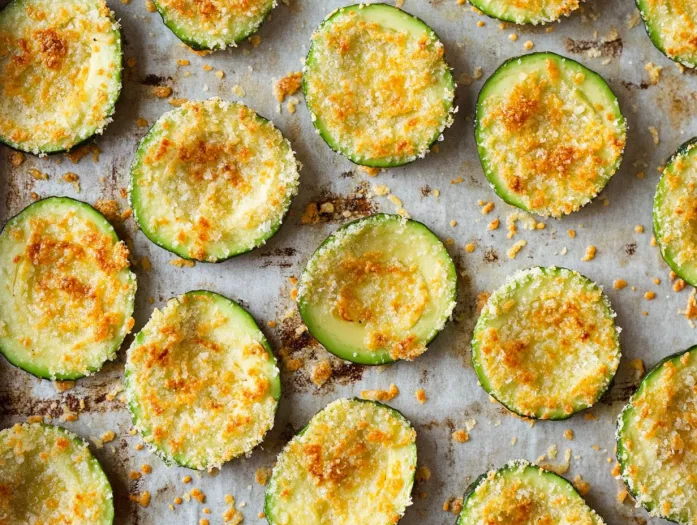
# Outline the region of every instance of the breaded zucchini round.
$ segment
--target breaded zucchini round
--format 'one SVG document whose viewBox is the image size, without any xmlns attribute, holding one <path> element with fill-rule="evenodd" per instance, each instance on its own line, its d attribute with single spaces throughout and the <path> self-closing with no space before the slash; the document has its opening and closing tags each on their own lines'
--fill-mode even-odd
<svg viewBox="0 0 697 525">
<path fill-rule="evenodd" d="M 687 67 L 693 68 L 697 67 L 697 6 L 692 0 L 636 0 L 637 7 L 641 13 L 647 32 L 654 45 L 669 58 Z"/>
<path fill-rule="evenodd" d="M 65 197 L 51 197 L 32 204 L 8 222 L 0 234 L 0 350 L 11 363 L 39 377 L 60 380 L 76 379 L 99 370 L 106 360 L 114 359 L 119 347 L 135 323 L 132 317 L 136 287 L 135 275 L 129 269 L 128 250 L 107 220 L 90 205 Z"/>
<path fill-rule="evenodd" d="M 602 518 L 588 506 L 581 496 L 567 480 L 553 472 L 547 471 L 524 460 L 510 461 L 501 469 L 491 471 L 479 477 L 470 487 L 464 497 L 462 510 L 457 525 L 480 525 L 487 524 L 534 525 L 551 524 L 604 525 Z"/>
<path fill-rule="evenodd" d="M 697 138 L 693 138 L 681 146 L 675 154 L 668 160 L 657 188 L 654 200 L 653 220 L 655 237 L 664 259 L 673 271 L 692 286 L 697 286 L 697 197 L 694 190 L 697 185 Z"/>
<path fill-rule="evenodd" d="M 183 258 L 209 262 L 218 262 L 251 250 L 265 243 L 280 227 L 299 185 L 299 166 L 289 142 L 274 125 L 244 105 L 213 98 L 205 101 L 188 102 L 162 116 L 142 140 L 131 168 L 130 200 L 138 226 L 151 241 Z"/>
<path fill-rule="evenodd" d="M 192 291 L 170 300 L 162 311 L 156 309 L 129 349 L 125 375 L 128 404 L 136 428 L 162 458 L 193 469 L 219 468 L 223 463 L 252 451 L 263 439 L 267 431 L 272 428 L 281 388 L 278 368 L 269 344 L 252 317 L 238 304 L 216 293 L 205 291 Z"/>
<path fill-rule="evenodd" d="M 395 7 L 384 4 L 358 4 L 338 9 L 331 13 L 314 33 L 303 76 L 303 89 L 315 128 L 329 146 L 356 164 L 377 167 L 389 167 L 403 165 L 426 155 L 432 145 L 453 122 L 455 86 L 450 69 L 444 59 L 444 48 L 437 36 L 424 22 Z"/>
<path fill-rule="evenodd" d="M 298 299 L 300 313 L 311 334 L 329 351 L 341 358 L 357 363 L 373 365 L 389 363 L 399 359 L 412 360 L 426 351 L 427 345 L 443 329 L 456 304 L 457 275 L 454 264 L 442 242 L 424 224 L 395 215 L 379 214 L 345 224 L 325 240 L 310 259 L 301 277 Z"/>
<path fill-rule="evenodd" d="M 565 419 L 577 412 L 592 406 L 610 387 L 620 361 L 619 333 L 609 301 L 599 286 L 577 272 L 562 268 L 536 267 L 518 272 L 490 296 L 477 321 L 472 342 L 472 355 L 474 367 L 481 385 L 492 396 L 513 412 L 526 417 L 544 419 Z"/>
<path fill-rule="evenodd" d="M 476 109 L 475 136 L 484 172 L 497 194 L 508 203 L 537 215 L 558 217 L 578 210 L 599 194 L 619 167 L 626 141 L 626 124 L 617 99 L 604 79 L 578 62 L 549 52 L 524 55 L 504 62 L 486 82 L 479 95 Z"/>
<path fill-rule="evenodd" d="M 35 423 L 31 424 L 17 424 L 0 432 L 0 523 L 7 525 L 88 523 L 92 525 L 112 525 L 114 517 L 113 496 L 111 486 L 98 461 L 93 457 L 84 441 L 72 433 L 60 427 Z"/>
<path fill-rule="evenodd" d="M 266 491 L 265 512 L 269 525 L 395 525 L 411 503 L 411 494 L 417 462 L 416 433 L 407 420 L 397 411 L 380 403 L 358 399 L 340 399 L 331 403 L 313 417 L 308 424 L 288 443 L 279 456 Z"/>
<path fill-rule="evenodd" d="M 68 150 L 97 134 L 101 134 L 110 121 L 121 89 L 122 53 L 119 26 L 104 0 L 12 0 L 0 13 L 0 141 L 13 148 L 35 154 L 53 153 Z"/>
<path fill-rule="evenodd" d="M 257 31 L 276 4 L 276 0 L 152 0 L 165 24 L 179 39 L 195 50 L 216 50 L 234 46 Z"/>
<path fill-rule="evenodd" d="M 623 478 L 635 500 L 646 508 L 651 514 L 684 525 L 693 525 L 697 519 L 697 346 L 668 357 L 659 362 L 644 378 L 639 388 L 618 418 L 617 443 L 617 456 Z"/>
<path fill-rule="evenodd" d="M 556 21 L 564 16 L 568 16 L 574 11 L 580 7 L 580 0 L 471 0 L 471 4 L 489 16 L 504 21 L 520 24 L 530 24 L 535 25 L 548 23 Z"/>
</svg>

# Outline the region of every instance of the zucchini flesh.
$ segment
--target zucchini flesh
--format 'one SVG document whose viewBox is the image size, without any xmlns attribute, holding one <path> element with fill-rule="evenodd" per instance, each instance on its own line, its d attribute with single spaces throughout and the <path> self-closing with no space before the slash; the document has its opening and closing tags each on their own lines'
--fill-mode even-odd
<svg viewBox="0 0 697 525">
<path fill-rule="evenodd" d="M 642 505 L 653 515 L 685 525 L 692 525 L 697 518 L 697 462 L 695 454 L 697 447 L 697 392 L 695 379 L 697 375 L 697 346 L 686 351 L 667 357 L 656 365 L 644 378 L 639 388 L 618 418 L 617 445 L 617 456 L 623 478 L 636 501 Z"/>
<path fill-rule="evenodd" d="M 552 267 L 548 268 L 536 267 L 516 273 L 500 288 L 491 295 L 476 324 L 472 342 L 473 363 L 480 383 L 485 390 L 510 410 L 522 416 L 543 419 L 564 419 L 593 405 L 611 385 L 620 361 L 619 332 L 614 321 L 615 314 L 601 288 L 587 278 L 574 271 Z"/>
<path fill-rule="evenodd" d="M 144 438 L 164 460 L 197 470 L 219 468 L 224 462 L 251 452 L 261 441 L 273 424 L 281 388 L 278 368 L 268 343 L 252 317 L 236 303 L 216 293 L 205 291 L 193 291 L 170 300 L 162 311 L 156 309 L 129 349 L 126 368 L 126 389 L 129 407 L 135 426 Z"/>
<path fill-rule="evenodd" d="M 444 59 L 444 49 L 436 34 L 425 23 L 401 10 L 385 4 L 359 4 L 338 9 L 329 15 L 314 33 L 303 76 L 303 88 L 307 104 L 317 131 L 332 149 L 343 154 L 356 164 L 377 167 L 389 167 L 403 165 L 424 156 L 453 120 L 454 83 L 450 69 Z"/>
<path fill-rule="evenodd" d="M 312 256 L 301 277 L 298 300 L 300 313 L 311 334 L 332 353 L 343 359 L 362 364 L 383 364 L 402 359 L 411 360 L 426 351 L 426 346 L 443 328 L 455 307 L 457 278 L 454 264 L 442 242 L 423 224 L 394 215 L 378 214 L 346 224 L 327 239 Z"/>
<path fill-rule="evenodd" d="M 567 16 L 580 7 L 580 0 L 472 0 L 472 4 L 488 16 L 504 21 L 520 24 L 528 24 L 537 25 L 557 21 L 563 16 Z"/>
<path fill-rule="evenodd" d="M 136 287 L 135 275 L 129 269 L 128 250 L 107 220 L 88 204 L 62 197 L 53 197 L 33 203 L 8 222 L 0 235 L 0 350 L 11 363 L 39 377 L 61 380 L 76 379 L 99 370 L 106 360 L 115 358 L 118 349 L 133 325 L 132 317 Z"/>
<path fill-rule="evenodd" d="M 217 50 L 233 47 L 257 31 L 276 4 L 276 0 L 153 0 L 155 5 L 165 24 L 180 40 L 196 50 Z"/>
<path fill-rule="evenodd" d="M 687 67 L 693 68 L 697 66 L 697 40 L 695 36 L 697 32 L 697 6 L 691 0 L 636 0 L 637 7 L 641 13 L 647 32 L 654 45 L 669 58 Z"/>
<path fill-rule="evenodd" d="M 141 142 L 131 169 L 130 199 L 134 215 L 142 231 L 156 244 L 184 258 L 210 262 L 218 262 L 263 245 L 280 227 L 299 185 L 298 164 L 290 144 L 275 126 L 244 105 L 213 98 L 202 102 L 188 102 L 161 117 Z"/>
<path fill-rule="evenodd" d="M 598 75 L 577 62 L 551 52 L 530 54 L 508 60 L 487 80 L 479 95 L 476 111 L 475 134 L 479 154 L 485 174 L 496 192 L 507 203 L 538 215 L 558 217 L 578 210 L 599 194 L 619 167 L 626 141 L 626 122 L 620 111 L 618 101 L 605 81 Z"/>
<path fill-rule="evenodd" d="M 668 161 L 656 190 L 653 213 L 655 237 L 664 259 L 680 278 L 693 286 L 697 286 L 697 206 L 694 189 L 697 182 L 697 137 L 683 144 Z"/>
<path fill-rule="evenodd" d="M 560 476 L 522 460 L 510 462 L 500 469 L 491 471 L 477 479 L 468 490 L 463 501 L 463 507 L 457 525 L 475 525 L 500 523 L 520 525 L 557 524 L 604 525 L 604 521 L 588 506 L 580 495 L 568 481 Z"/>
<path fill-rule="evenodd" d="M 74 434 L 60 427 L 41 424 L 17 424 L 0 432 L 0 523 L 7 525 L 82 523 L 97 525 L 112 525 L 114 516 L 113 495 L 108 479 L 84 442 Z"/>
<path fill-rule="evenodd" d="M 308 425 L 288 443 L 279 456 L 266 491 L 265 512 L 269 525 L 392 525 L 398 522 L 411 502 L 410 494 L 413 484 L 417 460 L 416 433 L 407 420 L 397 411 L 379 403 L 357 399 L 341 399 L 331 403 L 312 418 Z"/>
<path fill-rule="evenodd" d="M 0 141 L 13 148 L 35 154 L 42 154 L 66 151 L 102 132 L 111 119 L 121 88 L 122 52 L 119 26 L 104 0 L 12 0 L 0 13 L 0 116 Z"/>
</svg>

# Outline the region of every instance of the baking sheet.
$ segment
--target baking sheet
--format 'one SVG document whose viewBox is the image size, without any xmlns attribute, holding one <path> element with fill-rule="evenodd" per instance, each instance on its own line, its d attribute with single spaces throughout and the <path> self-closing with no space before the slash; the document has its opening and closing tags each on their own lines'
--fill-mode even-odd
<svg viewBox="0 0 697 525">
<path fill-rule="evenodd" d="M 184 48 L 142 0 L 108 0 L 123 25 L 126 63 L 123 92 L 113 122 L 96 142 L 102 152 L 96 162 L 90 153 L 76 165 L 64 155 L 28 159 L 18 168 L 10 167 L 8 149 L 0 149 L 0 224 L 32 202 L 32 196 L 66 195 L 93 203 L 98 199 L 115 200 L 124 211 L 129 162 L 147 128 L 136 125 L 139 117 L 151 124 L 172 106 L 152 94 L 153 85 L 172 86 L 175 97 L 201 99 L 213 96 L 241 100 L 274 122 L 291 141 L 303 166 L 300 192 L 282 229 L 263 248 L 220 264 L 181 268 L 168 264 L 175 257 L 149 242 L 130 218 L 116 227 L 133 243 L 134 258 L 151 260 L 152 269 L 137 264 L 136 332 L 166 299 L 192 289 L 207 288 L 234 298 L 250 310 L 273 342 L 275 351 L 304 362 L 298 371 L 283 370 L 283 395 L 273 431 L 250 458 L 230 462 L 213 475 L 167 466 L 146 449 L 136 450 L 140 437 L 128 434 L 132 423 L 119 396 L 127 340 L 117 360 L 62 394 L 50 382 L 38 380 L 0 360 L 0 428 L 41 414 L 89 439 L 113 429 L 117 440 L 94 449 L 115 489 L 116 524 L 196 524 L 202 517 L 221 524 L 225 493 L 234 495 L 247 524 L 267 523 L 262 518 L 264 488 L 254 481 L 257 468 L 270 467 L 285 442 L 317 411 L 337 397 L 359 395 L 361 390 L 397 385 L 401 393 L 389 403 L 408 416 L 418 432 L 419 464 L 429 468 L 432 477 L 415 485 L 413 502 L 402 524 L 452 524 L 456 518 L 442 509 L 444 501 L 460 495 L 477 475 L 517 457 L 535 461 L 554 444 L 560 453 L 549 463 L 563 463 L 566 449 L 572 450 L 568 479 L 581 475 L 591 486 L 586 500 L 611 524 L 664 523 L 616 497 L 622 485 L 612 477 L 615 418 L 638 382 L 630 361 L 641 358 L 648 368 L 664 356 L 694 344 L 697 335 L 679 311 L 685 307 L 690 289 L 675 293 L 657 248 L 651 246 L 651 206 L 660 164 L 683 142 L 697 133 L 697 77 L 681 71 L 652 46 L 641 24 L 630 28 L 636 17 L 632 1 L 590 1 L 570 18 L 546 28 L 505 27 L 452 0 L 405 0 L 403 8 L 429 23 L 445 43 L 446 57 L 457 76 L 477 77 L 475 69 L 482 67 L 483 77 L 457 90 L 458 115 L 436 152 L 408 166 L 383 172 L 373 179 L 327 147 L 314 132 L 302 101 L 293 115 L 273 97 L 273 82 L 290 72 L 300 70 L 312 30 L 344 0 L 291 0 L 278 6 L 259 32 L 260 42 L 201 57 Z M 550 50 L 575 58 L 603 75 L 618 96 L 630 127 L 624 163 L 602 195 L 583 210 L 561 220 L 548 220 L 544 230 L 521 230 L 513 239 L 507 239 L 506 218 L 514 210 L 498 199 L 486 183 L 475 150 L 471 119 L 477 93 L 484 80 L 503 60 L 526 52 L 523 46 L 530 39 L 535 51 Z M 374 184 L 387 185 L 412 217 L 425 223 L 444 239 L 453 239 L 450 249 L 461 275 L 455 319 L 429 349 L 414 362 L 370 369 L 332 359 L 335 375 L 320 389 L 309 380 L 313 363 L 331 357 L 303 331 L 290 296 L 293 276 L 298 277 L 307 258 L 321 241 L 344 221 L 376 211 L 396 211 L 389 199 L 372 195 Z M 618 316 L 624 357 L 613 390 L 586 416 L 580 414 L 566 422 L 539 422 L 532 426 L 490 402 L 471 368 L 469 342 L 476 317 L 477 294 L 495 289 L 515 270 L 539 264 L 572 267 L 604 285 Z M 303 215 L 308 204 L 331 202 L 335 211 L 322 214 L 317 224 L 304 224 Z M 171 511 L 168 506 L 195 486 L 207 495 L 207 503 L 185 502 Z M 455 443 L 449 435 L 475 421 L 468 443 Z M 148 508 L 142 508 L 128 498 L 145 490 L 153 494 Z M 650 85 L 646 62 L 663 67 L 659 84 Z M 529 241 L 513 261 L 506 256 L 507 249 L 520 238 Z M 154 471 L 133 482 L 128 471 L 149 463 Z M 80 192 L 60 178 L 69 171 L 80 175 Z M 49 174 L 49 181 L 36 181 L 27 173 L 31 167 Z M 594 261 L 580 261 L 590 243 L 598 248 Z M 496 204 L 490 215 L 481 215 L 479 200 Z M 415 398 L 415 390 L 423 387 L 429 400 L 422 406 Z M 611 287 L 617 277 L 630 284 L 621 292 Z M 496 216 L 502 227 L 490 232 L 486 226 Z M 642 296 L 651 289 L 658 295 L 650 303 Z M 566 428 L 574 430 L 573 442 L 562 437 Z M 67 412 L 79 414 L 77 421 L 64 421 Z M 180 480 L 189 473 L 195 478 L 188 486 Z M 650 126 L 656 129 L 661 142 L 655 145 Z M 466 243 L 477 245 L 473 254 L 463 250 Z M 567 235 L 569 228 L 578 232 L 574 240 Z M 179 58 L 191 61 L 189 66 L 178 65 Z"/>
</svg>

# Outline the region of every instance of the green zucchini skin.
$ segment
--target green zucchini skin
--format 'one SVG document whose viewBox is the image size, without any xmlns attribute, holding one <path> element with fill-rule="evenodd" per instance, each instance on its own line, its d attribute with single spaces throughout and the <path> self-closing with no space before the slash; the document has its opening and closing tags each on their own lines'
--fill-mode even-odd
<svg viewBox="0 0 697 525">
<path fill-rule="evenodd" d="M 123 90 L 123 45 L 119 22 L 115 20 L 112 13 L 109 17 L 114 27 L 113 31 L 116 39 L 114 45 L 114 52 L 116 56 L 116 70 L 114 74 L 114 89 L 107 103 L 104 113 L 104 122 L 101 126 L 97 126 L 91 133 L 86 133 L 73 143 L 65 146 L 47 144 L 38 148 L 32 148 L 11 140 L 0 133 L 0 143 L 13 150 L 29 154 L 36 154 L 44 156 L 69 152 L 77 149 L 94 141 L 97 136 L 102 134 L 114 115 Z M 33 0 L 11 0 L 0 6 L 0 18 L 12 8 L 31 2 Z M 63 3 L 67 0 L 59 0 Z M 95 0 L 96 4 L 101 0 Z"/>
<path fill-rule="evenodd" d="M 481 11 L 486 15 L 492 18 L 506 22 L 522 25 L 535 25 L 552 23 L 559 20 L 564 16 L 568 16 L 579 7 L 579 2 L 570 2 L 569 6 L 565 8 L 561 8 L 559 12 L 553 15 L 547 15 L 543 12 L 518 16 L 512 13 L 497 13 L 495 7 L 490 5 L 491 3 L 484 0 L 472 0 L 472 5 Z M 501 4 L 506 4 L 508 0 L 497 0 Z"/>
<path fill-rule="evenodd" d="M 313 261 L 321 260 L 324 250 L 329 248 L 334 242 L 340 242 L 342 235 L 357 226 L 363 225 L 367 227 L 393 221 L 400 223 L 404 222 L 417 231 L 423 233 L 435 246 L 442 247 L 442 256 L 447 266 L 448 282 L 450 288 L 449 293 L 444 299 L 448 301 L 454 305 L 457 301 L 457 272 L 454 264 L 443 244 L 437 236 L 424 224 L 411 219 L 406 220 L 397 215 L 381 213 L 351 221 L 343 225 L 323 241 L 310 258 L 303 273 L 298 300 L 298 310 L 309 331 L 329 352 L 342 359 L 358 364 L 372 366 L 393 363 L 399 360 L 392 357 L 387 349 L 374 351 L 364 349 L 356 352 L 356 348 L 342 342 L 338 338 L 335 342 L 322 328 L 321 324 L 317 324 L 312 314 L 313 306 L 308 298 L 304 284 L 312 278 L 311 268 Z M 438 329 L 434 329 L 422 343 L 427 346 L 441 333 L 445 325 Z"/>
<path fill-rule="evenodd" d="M 570 212 L 577 211 L 591 202 L 607 185 L 618 170 L 622 162 L 624 147 L 613 165 L 609 166 L 603 180 L 597 186 L 593 193 L 587 195 L 583 201 L 574 203 L 572 211 L 554 212 L 532 209 L 524 204 L 521 198 L 517 196 L 504 184 L 504 180 L 498 176 L 496 169 L 488 160 L 488 152 L 485 146 L 487 131 L 481 121 L 486 117 L 484 106 L 490 92 L 496 90 L 498 77 L 507 73 L 509 69 L 523 66 L 533 61 L 547 59 L 554 61 L 558 66 L 566 68 L 573 68 L 591 80 L 593 84 L 614 107 L 614 113 L 623 136 L 626 141 L 626 120 L 621 111 L 617 97 L 602 76 L 577 61 L 552 52 L 545 51 L 531 53 L 505 60 L 486 81 L 479 92 L 475 107 L 474 130 L 475 141 L 481 165 L 490 186 L 503 201 L 526 212 L 546 216 L 559 217 Z"/>
<path fill-rule="evenodd" d="M 532 464 L 525 460 L 511 460 L 502 467 L 491 472 L 484 473 L 475 479 L 469 486 L 464 495 L 463 499 L 462 510 L 455 525 L 465 525 L 467 519 L 468 505 L 470 501 L 475 502 L 477 489 L 493 477 L 497 477 L 511 475 L 516 475 L 516 471 L 521 471 L 522 474 L 534 471 L 547 480 L 545 481 L 550 481 L 577 496 L 583 502 L 583 498 L 574 486 L 565 478 L 553 472 L 546 470 L 541 467 Z M 604 525 L 603 520 L 586 504 L 585 506 L 589 511 L 594 521 L 594 525 Z M 527 524 L 516 524 L 518 525 L 528 525 Z"/>
<path fill-rule="evenodd" d="M 625 443 L 624 433 L 630 425 L 630 419 L 635 399 L 639 397 L 645 389 L 650 388 L 652 381 L 657 379 L 666 363 L 678 361 L 686 355 L 691 354 L 697 355 L 697 344 L 685 350 L 668 355 L 660 360 L 644 375 L 638 388 L 628 403 L 618 415 L 615 435 L 617 448 L 616 456 L 620 469 L 621 477 L 633 499 L 640 504 L 653 516 L 657 516 L 670 522 L 682 525 L 690 525 L 692 522 L 674 514 L 665 515 L 660 508 L 660 501 L 643 499 L 636 486 L 632 485 L 629 474 L 631 460 L 630 451 Z"/>
<path fill-rule="evenodd" d="M 276 1 L 273 2 L 263 15 L 258 23 L 247 31 L 234 38 L 226 39 L 220 44 L 210 44 L 203 41 L 188 33 L 184 28 L 180 27 L 172 17 L 168 13 L 166 7 L 161 4 L 159 0 L 153 0 L 155 7 L 165 26 L 182 42 L 195 51 L 214 51 L 223 50 L 229 47 L 235 47 L 240 43 L 244 41 L 257 32 L 268 18 L 270 14 L 276 6 Z"/>
<path fill-rule="evenodd" d="M 664 260 L 675 273 L 682 279 L 693 287 L 697 287 L 697 272 L 691 272 L 686 268 L 676 262 L 671 251 L 664 240 L 663 229 L 661 223 L 661 215 L 660 208 L 666 192 L 665 185 L 665 179 L 667 170 L 671 168 L 674 161 L 684 156 L 693 155 L 697 155 L 697 136 L 682 144 L 666 161 L 664 171 L 658 184 L 654 198 L 653 211 L 653 225 L 654 235 Z"/>
<path fill-rule="evenodd" d="M 570 412 L 566 412 L 560 409 L 538 413 L 527 412 L 517 406 L 511 401 L 507 400 L 493 387 L 481 361 L 482 347 L 479 335 L 486 330 L 490 322 L 496 321 L 488 311 L 488 303 L 481 313 L 476 323 L 471 342 L 473 366 L 483 389 L 507 409 L 522 418 L 558 421 L 566 420 L 578 413 L 591 407 L 609 391 L 614 383 L 616 369 L 608 372 L 605 385 L 598 389 L 592 403 L 581 403 Z M 497 303 L 508 297 L 516 297 L 516 292 L 524 293 L 526 286 L 531 286 L 536 282 L 540 288 L 544 282 L 539 280 L 551 276 L 564 277 L 566 282 L 577 280 L 579 285 L 594 291 L 600 291 L 601 295 L 599 305 L 607 319 L 613 319 L 615 315 L 609 300 L 602 290 L 594 281 L 574 270 L 556 267 L 534 267 L 520 271 L 508 278 L 506 282 L 493 293 L 489 300 L 496 299 Z M 619 340 L 619 333 L 615 327 L 613 338 L 618 362 L 621 356 Z M 534 271 L 539 271 L 539 275 L 534 275 Z M 499 295 L 503 297 L 493 297 Z"/>
<path fill-rule="evenodd" d="M 651 20 L 648 14 L 649 1 L 645 0 L 635 0 L 635 4 L 641 15 L 645 31 L 654 46 L 665 56 L 675 62 L 681 65 L 689 68 L 693 68 L 697 67 L 697 52 L 696 50 L 693 57 L 687 58 L 677 55 L 673 55 L 668 52 L 662 42 L 659 29 L 654 22 L 660 22 L 660 20 L 656 21 Z"/>
<path fill-rule="evenodd" d="M 87 442 L 74 433 L 60 426 L 52 425 L 44 423 L 25 423 L 24 425 L 16 424 L 15 427 L 21 427 L 23 431 L 33 432 L 34 429 L 40 428 L 45 436 L 45 439 L 52 439 L 54 434 L 57 439 L 61 437 L 67 439 L 71 445 L 83 450 L 87 455 L 88 468 L 95 474 L 102 486 L 107 501 L 106 508 L 103 509 L 101 518 L 99 522 L 92 522 L 96 525 L 113 525 L 114 521 L 114 510 L 112 485 L 97 458 L 91 454 Z M 11 427 L 0 432 L 0 441 L 4 433 L 10 433 L 15 429 Z M 0 482 L 2 482 L 2 471 L 0 471 Z"/>
<path fill-rule="evenodd" d="M 220 465 L 210 464 L 203 465 L 186 457 L 186 454 L 172 454 L 156 444 L 151 443 L 153 435 L 152 425 L 147 427 L 140 423 L 143 418 L 141 403 L 136 399 L 135 373 L 134 369 L 135 365 L 131 363 L 130 355 L 131 349 L 124 376 L 124 380 L 128 400 L 127 406 L 134 425 L 155 454 L 167 465 L 173 465 L 195 470 L 201 470 L 205 468 L 216 468 Z M 193 290 L 171 300 L 181 301 L 182 297 L 197 297 L 201 296 L 209 298 L 213 301 L 224 303 L 226 307 L 230 308 L 230 315 L 239 316 L 247 325 L 256 327 L 262 337 L 259 342 L 271 361 L 273 367 L 278 371 L 277 361 L 268 341 L 261 331 L 252 315 L 236 302 L 218 293 L 206 290 Z M 271 382 L 270 388 L 272 396 L 275 401 L 271 418 L 275 419 L 281 395 L 282 388 L 279 374 L 276 375 Z M 144 345 L 146 338 L 145 327 L 136 336 L 131 346 L 132 349 Z M 225 462 L 233 460 L 251 452 L 251 450 L 226 459 Z M 254 448 L 264 440 L 259 438 L 259 442 Z M 272 429 L 268 428 L 265 434 Z"/>
<path fill-rule="evenodd" d="M 66 205 L 90 216 L 99 225 L 102 232 L 108 234 L 116 242 L 120 241 L 116 232 L 104 215 L 87 203 L 68 197 L 58 197 L 54 196 L 42 199 L 29 205 L 8 221 L 0 232 L 0 240 L 4 236 L 6 231 L 21 223 L 26 216 L 41 210 L 43 206 L 60 205 Z M 4 347 L 0 338 L 0 353 L 13 365 L 38 378 L 56 381 L 62 381 L 77 380 L 97 372 L 101 369 L 104 363 L 98 366 L 89 366 L 85 372 L 61 373 L 53 373 L 45 367 L 27 362 L 14 355 L 10 348 Z M 129 269 L 126 275 L 133 286 L 133 290 L 128 301 L 126 316 L 132 316 L 135 305 L 136 275 Z M 108 359 L 113 359 L 124 341 L 125 337 L 115 341 L 110 350 L 107 351 Z M 0 291 L 0 306 L 3 302 L 1 289 Z"/>
<path fill-rule="evenodd" d="M 342 401 L 353 403 L 360 403 L 371 404 L 389 412 L 393 416 L 407 427 L 414 430 L 409 420 L 398 410 L 378 401 L 368 400 L 356 397 L 353 397 L 342 400 L 337 400 L 329 405 Z M 264 501 L 264 512 L 269 525 L 277 525 L 278 522 L 275 516 L 274 501 L 275 495 L 272 490 L 272 482 L 267 484 Z M 302 437 L 308 430 L 314 419 L 329 407 L 325 407 L 315 414 L 308 423 L 299 430 L 295 435 L 295 437 L 288 442 L 279 456 L 279 458 L 287 451 L 291 442 L 295 439 Z M 406 481 L 406 486 L 405 491 L 411 493 L 415 479 L 416 468 L 413 468 L 410 476 Z M 414 467 L 417 463 L 417 447 L 415 442 L 413 445 L 413 461 Z M 274 474 L 276 473 L 277 463 L 274 467 Z"/>
<path fill-rule="evenodd" d="M 376 159 L 364 158 L 341 146 L 338 142 L 322 124 L 311 108 L 311 99 L 309 83 L 307 79 L 309 70 L 314 64 L 315 43 L 313 41 L 306 57 L 302 80 L 302 91 L 312 117 L 311 119 L 316 131 L 331 150 L 344 156 L 355 165 L 376 168 L 389 168 L 402 166 L 417 160 L 417 158 L 392 159 Z M 318 33 L 333 23 L 334 19 L 345 13 L 351 11 L 384 9 L 390 11 L 394 10 L 411 18 L 411 20 L 422 27 L 436 42 L 442 42 L 433 29 L 421 19 L 389 4 L 378 2 L 367 4 L 357 4 L 336 9 L 327 16 L 314 33 Z M 442 126 L 434 134 L 424 151 L 430 150 L 436 143 L 440 141 L 443 133 L 452 123 L 452 115 L 458 110 L 454 105 L 454 93 L 457 86 L 455 82 L 450 68 L 446 66 L 445 83 L 447 87 L 453 93 L 453 97 L 446 103 L 448 108 L 448 115 Z"/>
</svg>

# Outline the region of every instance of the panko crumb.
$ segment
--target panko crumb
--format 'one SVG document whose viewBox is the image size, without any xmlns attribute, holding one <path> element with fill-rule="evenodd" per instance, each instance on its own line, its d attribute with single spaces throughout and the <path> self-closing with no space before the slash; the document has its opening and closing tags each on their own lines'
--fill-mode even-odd
<svg viewBox="0 0 697 525">
<path fill-rule="evenodd" d="M 577 474 L 573 479 L 572 483 L 582 497 L 586 496 L 590 490 L 591 487 L 589 483 L 582 478 L 580 474 Z"/>
<path fill-rule="evenodd" d="M 314 384 L 318 387 L 322 386 L 331 378 L 333 371 L 331 364 L 329 360 L 324 360 L 319 363 L 313 367 L 311 374 L 311 379 Z"/>
<path fill-rule="evenodd" d="M 648 130 L 651 134 L 654 145 L 659 145 L 660 143 L 660 139 L 659 132 L 657 128 L 653 126 L 648 126 Z"/>
<path fill-rule="evenodd" d="M 582 259 L 581 260 L 585 262 L 592 261 L 595 257 L 597 252 L 597 248 L 593 245 L 589 245 L 586 249 L 586 251 Z"/>
<path fill-rule="evenodd" d="M 67 172 L 62 176 L 62 180 L 73 185 L 74 190 L 78 193 L 81 191 L 80 186 L 80 178 L 76 173 L 72 172 Z"/>
<path fill-rule="evenodd" d="M 470 438 L 468 433 L 466 430 L 462 429 L 458 429 L 452 433 L 452 436 L 453 440 L 459 443 L 463 443 L 468 442 Z"/>
<path fill-rule="evenodd" d="M 421 388 L 416 391 L 415 396 L 417 400 L 420 404 L 425 404 L 427 400 L 427 396 L 424 389 L 422 388 Z"/>
<path fill-rule="evenodd" d="M 179 258 L 175 258 L 177 259 L 170 260 L 169 263 L 171 265 L 182 268 L 185 267 L 191 268 L 195 266 L 195 261 Z"/>
<path fill-rule="evenodd" d="M 390 401 L 396 397 L 399 393 L 399 389 L 395 384 L 391 384 L 388 390 L 381 390 L 377 389 L 373 390 L 365 390 L 361 391 L 361 397 L 364 399 L 383 402 L 384 401 Z"/>
<path fill-rule="evenodd" d="M 156 86 L 152 88 L 152 93 L 155 97 L 163 99 L 167 98 L 171 96 L 173 92 L 172 88 L 168 86 Z"/>
<path fill-rule="evenodd" d="M 572 429 L 566 429 L 563 435 L 565 439 L 571 441 L 574 439 L 575 435 Z"/>
<path fill-rule="evenodd" d="M 613 283 L 613 288 L 619 290 L 620 290 L 624 289 L 627 285 L 627 281 L 626 280 L 619 278 L 621 279 L 615 279 Z"/>
<path fill-rule="evenodd" d="M 255 482 L 261 486 L 266 486 L 270 478 L 272 473 L 272 469 L 268 467 L 261 467 L 256 470 L 255 475 Z"/>
<path fill-rule="evenodd" d="M 282 78 L 274 85 L 274 93 L 277 100 L 281 103 L 285 101 L 286 97 L 293 95 L 299 90 L 302 84 L 302 72 L 299 71 L 293 72 Z"/>
<path fill-rule="evenodd" d="M 416 481 L 420 482 L 427 481 L 431 478 L 431 473 L 430 469 L 426 466 L 421 466 L 416 469 L 415 477 Z"/>
<path fill-rule="evenodd" d="M 143 492 L 129 495 L 129 500 L 138 503 L 141 507 L 146 508 L 149 506 L 151 498 L 150 492 L 146 491 Z"/>
<path fill-rule="evenodd" d="M 507 251 L 507 255 L 509 259 L 515 259 L 522 248 L 527 245 L 527 241 L 525 240 L 519 240 Z"/>
<path fill-rule="evenodd" d="M 26 158 L 25 153 L 14 151 L 9 153 L 9 161 L 11 166 L 15 168 L 19 167 L 25 162 Z"/>
</svg>

